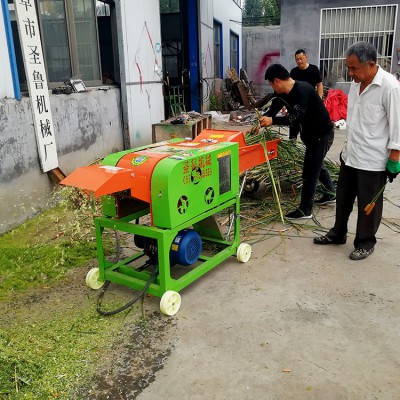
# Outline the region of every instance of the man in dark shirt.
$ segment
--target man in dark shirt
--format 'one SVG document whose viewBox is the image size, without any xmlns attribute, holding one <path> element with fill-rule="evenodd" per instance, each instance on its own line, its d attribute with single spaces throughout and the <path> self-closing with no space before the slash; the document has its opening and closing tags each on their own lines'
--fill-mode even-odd
<svg viewBox="0 0 400 400">
<path fill-rule="evenodd" d="M 308 63 L 308 58 L 306 52 L 302 49 L 298 49 L 295 54 L 295 59 L 297 66 L 290 71 L 290 75 L 294 80 L 307 82 L 308 83 L 317 90 L 318 95 L 322 98 L 323 94 L 323 86 L 321 78 L 320 72 L 317 66 L 312 64 Z"/>
<path fill-rule="evenodd" d="M 327 152 L 333 142 L 334 135 L 333 124 L 321 99 L 312 86 L 307 83 L 295 80 L 291 78 L 288 71 L 280 64 L 271 64 L 266 71 L 265 77 L 277 95 L 273 100 L 271 106 L 266 113 L 260 120 L 261 126 L 266 127 L 272 125 L 290 125 L 297 122 L 300 126 L 300 137 L 306 148 L 303 164 L 301 202 L 298 208 L 288 213 L 285 217 L 292 220 L 303 219 L 309 219 L 313 217 L 312 212 L 316 187 L 318 179 L 324 187 L 326 192 L 334 199 L 335 190 L 330 175 L 323 162 Z M 285 106 L 288 113 L 284 116 L 275 116 Z"/>
<path fill-rule="evenodd" d="M 290 75 L 294 80 L 299 81 L 303 81 L 308 83 L 314 88 L 316 88 L 318 94 L 322 99 L 323 95 L 323 86 L 319 69 L 316 65 L 310 64 L 308 62 L 308 58 L 305 49 L 300 49 L 295 52 L 295 59 L 297 66 L 290 71 Z M 299 126 L 293 125 L 289 130 L 289 139 L 296 140 L 299 132 Z"/>
</svg>

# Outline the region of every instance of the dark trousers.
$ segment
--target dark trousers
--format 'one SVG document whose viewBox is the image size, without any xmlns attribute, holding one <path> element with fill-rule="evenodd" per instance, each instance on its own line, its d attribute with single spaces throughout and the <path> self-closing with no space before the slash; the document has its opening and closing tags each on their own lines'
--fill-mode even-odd
<svg viewBox="0 0 400 400">
<path fill-rule="evenodd" d="M 369 250 L 376 244 L 376 233 L 378 229 L 382 218 L 383 204 L 383 193 L 379 196 L 371 213 L 367 215 L 364 209 L 374 198 L 386 182 L 386 171 L 369 171 L 361 170 L 346 166 L 341 159 L 341 164 L 337 186 L 336 199 L 336 218 L 334 227 L 328 232 L 327 236 L 336 239 L 340 241 L 346 238 L 349 217 L 352 211 L 355 200 L 357 198 L 358 213 L 357 220 L 356 235 L 354 241 L 354 247 Z"/>
<path fill-rule="evenodd" d="M 304 144 L 306 148 L 303 165 L 303 170 L 302 174 L 303 182 L 301 196 L 300 209 L 306 216 L 312 213 L 314 198 L 318 179 L 327 191 L 334 193 L 335 189 L 328 171 L 325 166 L 323 161 L 327 153 L 333 142 L 334 136 L 334 131 L 332 130 L 329 134 L 325 135 L 317 140 L 310 142 Z"/>
<path fill-rule="evenodd" d="M 293 140 L 297 139 L 298 135 L 300 131 L 300 125 L 294 122 L 289 126 L 289 139 Z"/>
</svg>

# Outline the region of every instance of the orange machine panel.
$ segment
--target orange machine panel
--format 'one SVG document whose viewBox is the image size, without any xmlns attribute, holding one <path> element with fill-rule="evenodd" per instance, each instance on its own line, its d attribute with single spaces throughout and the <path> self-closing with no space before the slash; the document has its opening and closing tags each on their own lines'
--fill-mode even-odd
<svg viewBox="0 0 400 400">
<path fill-rule="evenodd" d="M 69 186 L 78 187 L 78 188 L 94 192 L 95 196 L 101 196 L 124 190 L 133 186 L 134 169 L 128 169 L 102 165 L 92 165 L 78 168 L 61 181 L 61 184 Z"/>
<path fill-rule="evenodd" d="M 157 163 L 162 159 L 171 155 L 167 153 L 158 153 L 156 147 L 155 149 L 143 150 L 128 154 L 124 156 L 118 161 L 117 166 L 126 169 L 132 169 L 134 173 L 133 185 L 128 187 L 131 188 L 131 196 L 150 203 L 151 199 L 151 180 L 153 171 Z"/>
<path fill-rule="evenodd" d="M 261 143 L 256 144 L 239 148 L 239 172 L 241 173 L 248 169 L 252 168 L 263 163 L 267 161 L 266 157 L 270 160 L 277 157 L 278 153 L 277 146 L 281 139 L 274 139 L 276 140 L 269 141 L 265 143 L 266 147 L 266 151 Z"/>
<path fill-rule="evenodd" d="M 146 150 L 127 154 L 120 159 L 116 166 L 100 165 L 94 165 L 81 167 L 74 171 L 64 179 L 62 180 L 61 184 L 75 187 L 94 192 L 94 196 L 101 196 L 118 192 L 124 190 L 130 189 L 132 197 L 151 203 L 150 188 L 151 178 L 155 165 L 162 159 L 169 156 L 169 154 L 148 152 Z"/>
<path fill-rule="evenodd" d="M 191 142 L 198 143 L 206 143 L 210 144 L 222 142 L 235 142 L 239 143 L 239 147 L 246 146 L 245 139 L 243 132 L 239 131 L 219 130 L 209 129 L 205 129 Z"/>
</svg>

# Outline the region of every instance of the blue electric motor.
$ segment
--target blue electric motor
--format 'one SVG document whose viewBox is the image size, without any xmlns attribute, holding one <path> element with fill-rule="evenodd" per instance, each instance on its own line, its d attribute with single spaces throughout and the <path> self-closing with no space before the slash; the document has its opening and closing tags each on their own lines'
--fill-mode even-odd
<svg viewBox="0 0 400 400">
<path fill-rule="evenodd" d="M 197 232 L 191 229 L 185 229 L 178 232 L 171 245 L 170 252 L 170 262 L 171 266 L 177 264 L 184 266 L 193 265 L 198 259 L 202 250 L 202 243 L 201 238 Z M 139 235 L 134 235 L 134 242 L 137 247 L 144 249 L 144 253 L 149 257 L 149 262 L 155 265 L 158 263 L 158 249 L 157 240 Z"/>
<path fill-rule="evenodd" d="M 178 232 L 171 245 L 170 253 L 170 257 L 171 265 L 178 264 L 185 266 L 193 264 L 197 261 L 201 253 L 202 249 L 202 242 L 199 234 L 195 231 L 191 229 L 185 229 Z"/>
</svg>

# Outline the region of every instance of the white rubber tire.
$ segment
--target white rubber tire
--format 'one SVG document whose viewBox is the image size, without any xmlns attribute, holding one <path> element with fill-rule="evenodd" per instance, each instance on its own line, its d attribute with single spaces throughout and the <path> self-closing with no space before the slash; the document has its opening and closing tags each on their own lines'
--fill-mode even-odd
<svg viewBox="0 0 400 400">
<path fill-rule="evenodd" d="M 171 290 L 165 292 L 161 298 L 160 303 L 160 311 L 164 314 L 168 316 L 172 316 L 176 314 L 179 310 L 181 305 L 181 297 L 179 293 Z"/>
<path fill-rule="evenodd" d="M 99 280 L 99 269 L 100 268 L 97 267 L 90 269 L 86 276 L 86 285 L 90 288 L 96 290 L 100 289 L 104 284 L 104 282 Z"/>
<path fill-rule="evenodd" d="M 245 263 L 250 260 L 252 250 L 250 244 L 245 243 L 241 243 L 238 248 L 237 251 L 237 260 L 240 262 Z"/>
</svg>

